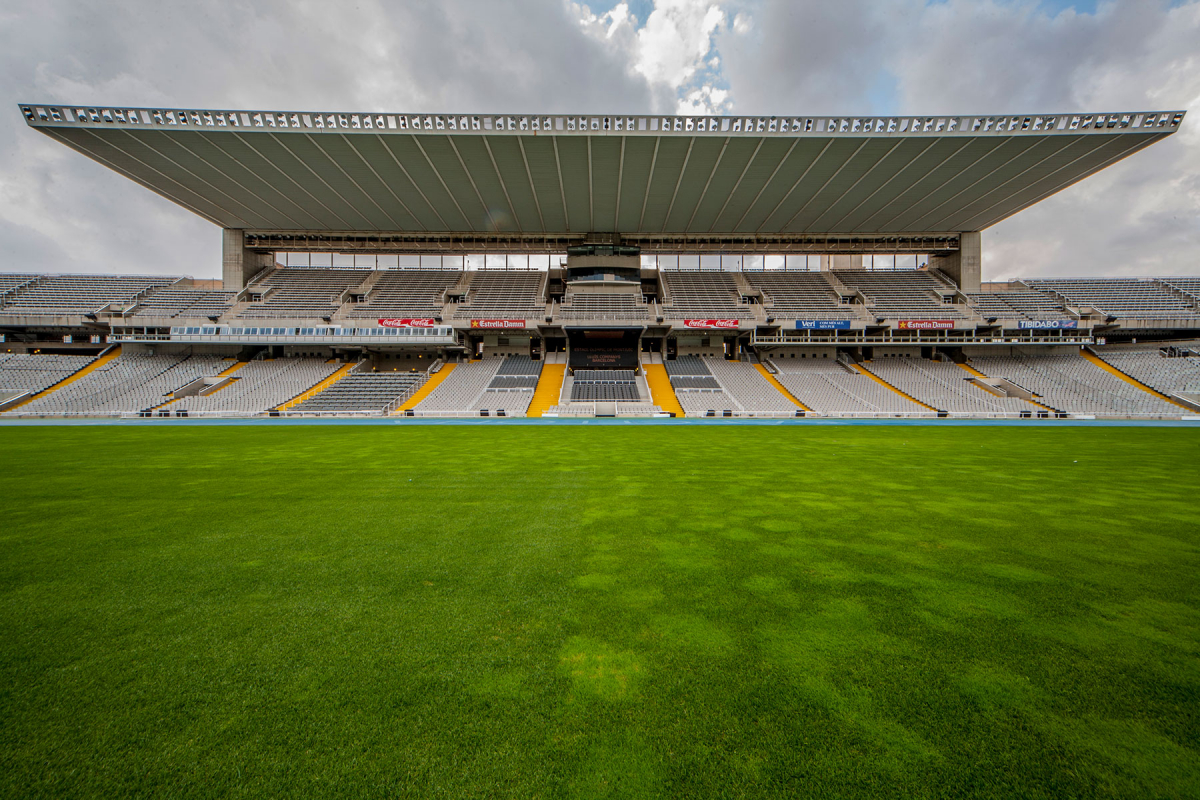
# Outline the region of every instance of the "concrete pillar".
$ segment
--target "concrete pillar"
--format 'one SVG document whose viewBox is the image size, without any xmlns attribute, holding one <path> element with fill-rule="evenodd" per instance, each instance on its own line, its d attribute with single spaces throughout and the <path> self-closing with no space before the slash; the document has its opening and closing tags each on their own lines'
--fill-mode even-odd
<svg viewBox="0 0 1200 800">
<path fill-rule="evenodd" d="M 244 287 L 249 279 L 260 270 L 272 264 L 273 255 L 269 253 L 259 253 L 246 249 L 244 245 L 244 231 L 240 229 L 223 229 L 222 242 L 223 270 L 222 274 L 224 291 L 237 291 Z"/>
<path fill-rule="evenodd" d="M 944 255 L 930 255 L 929 267 L 938 269 L 955 281 L 962 292 L 980 292 L 981 278 L 981 231 L 960 232 L 960 249 L 956 252 Z"/>
</svg>

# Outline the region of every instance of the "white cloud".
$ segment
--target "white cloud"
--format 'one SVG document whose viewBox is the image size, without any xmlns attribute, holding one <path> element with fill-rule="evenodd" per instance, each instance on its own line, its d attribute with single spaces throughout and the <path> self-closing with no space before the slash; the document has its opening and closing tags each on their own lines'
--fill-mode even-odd
<svg viewBox="0 0 1200 800">
<path fill-rule="evenodd" d="M 684 115 L 717 115 L 728 113 L 730 106 L 729 91 L 706 85 L 688 92 L 680 101 L 677 107 L 677 113 Z"/>
<path fill-rule="evenodd" d="M 143 105 L 387 110 L 486 109 L 544 112 L 602 109 L 614 113 L 952 113 L 1184 108 L 1192 112 L 1180 133 L 990 229 L 984 235 L 987 275 L 1195 273 L 1200 266 L 1200 0 L 1169 6 L 1165 0 L 1112 0 L 1090 14 L 1067 10 L 1052 15 L 1032 0 L 890 0 L 656 0 L 644 21 L 623 0 L 600 14 L 573 0 L 520 4 L 467 0 L 404 4 L 359 0 L 352 4 L 263 0 L 196 0 L 186 3 L 43 1 L 10 5 L 0 26 L 0 89 L 15 100 Z M 219 272 L 219 233 L 213 226 L 28 128 L 12 106 L 0 123 L 0 245 L 7 257 L 0 269 L 161 272 L 213 276 Z"/>
<path fill-rule="evenodd" d="M 726 22 L 724 13 L 717 5 L 695 0 L 658 0 L 644 27 L 638 31 L 638 44 L 636 70 L 650 81 L 680 87 L 693 77 L 711 51 L 713 33 Z"/>
<path fill-rule="evenodd" d="M 713 52 L 715 34 L 726 25 L 726 17 L 719 4 L 701 0 L 656 0 L 653 9 L 640 26 L 625 2 L 618 3 L 608 11 L 597 15 L 586 5 L 573 5 L 582 29 L 626 57 L 631 72 L 643 78 L 655 91 L 655 96 L 670 103 L 654 110 L 667 113 L 713 113 L 723 101 L 712 102 L 711 96 L 722 91 L 711 83 L 697 82 L 702 73 L 714 73 L 720 68 L 720 59 Z"/>
<path fill-rule="evenodd" d="M 27 127 L 14 104 L 19 101 L 179 107 L 360 109 L 365 110 L 501 110 L 550 112 L 597 108 L 617 113 L 644 113 L 674 108 L 676 92 L 652 86 L 629 66 L 635 34 L 627 21 L 611 16 L 605 36 L 595 37 L 581 26 L 575 6 L 553 1 L 530 13 L 488 0 L 445 0 L 420 5 L 361 0 L 353 4 L 262 0 L 195 0 L 185 4 L 139 2 L 87 3 L 80 0 L 41 0 L 7 7 L 0 30 L 0 90 L 12 103 L 0 118 L 0 245 L 6 257 L 0 271 L 153 272 L 212 277 L 220 273 L 220 233 L 212 225 Z"/>
<path fill-rule="evenodd" d="M 984 272 L 995 279 L 1036 275 L 1157 274 L 1195 273 L 1200 267 L 1200 52 L 1200 2 L 1169 8 L 1156 2 L 1122 2 L 1102 4 L 1094 15 L 1065 12 L 1052 16 L 1029 4 L 953 1 L 927 9 L 919 23 L 933 41 L 957 37 L 973 45 L 957 55 L 951 71 L 937 52 L 921 50 L 910 58 L 892 60 L 903 106 L 931 113 L 986 110 L 1004 112 L 1040 111 L 1189 110 L 1189 118 L 1180 132 L 989 229 L 984 235 Z"/>
<path fill-rule="evenodd" d="M 1121 0 L 1099 4 L 1095 15 L 1066 10 L 1053 15 L 1029 0 L 956 0 L 928 5 L 918 0 L 805 3 L 769 0 L 741 12 L 751 18 L 715 38 L 737 113 L 1000 113 L 1187 109 L 1190 115 L 1179 133 L 985 231 L 984 268 L 986 278 L 1039 275 L 1184 274 L 1200 272 L 1200 3 L 1195 0 L 1172 7 L 1154 0 Z"/>
</svg>

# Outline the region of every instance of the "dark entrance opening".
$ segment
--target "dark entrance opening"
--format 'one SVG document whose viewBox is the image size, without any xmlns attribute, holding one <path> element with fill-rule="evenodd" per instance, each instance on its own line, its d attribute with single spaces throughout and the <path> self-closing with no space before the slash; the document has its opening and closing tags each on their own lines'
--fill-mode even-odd
<svg viewBox="0 0 1200 800">
<path fill-rule="evenodd" d="M 595 329 L 567 328 L 566 332 L 570 341 L 569 364 L 572 370 L 579 369 L 597 370 L 606 369 L 636 370 L 638 366 L 638 348 L 641 332 L 641 328 L 611 328 Z"/>
</svg>

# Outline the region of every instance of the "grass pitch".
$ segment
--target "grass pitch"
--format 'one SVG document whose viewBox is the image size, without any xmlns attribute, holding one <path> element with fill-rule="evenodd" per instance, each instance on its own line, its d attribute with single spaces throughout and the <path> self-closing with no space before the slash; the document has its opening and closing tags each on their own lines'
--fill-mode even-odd
<svg viewBox="0 0 1200 800">
<path fill-rule="evenodd" d="M 0 533 L 0 796 L 316 797 L 320 796 L 668 797 L 1197 797 L 1200 791 L 1200 429 L 1055 427 L 592 426 L 513 427 L 40 427 L 0 429 L 7 481 Z"/>
</svg>

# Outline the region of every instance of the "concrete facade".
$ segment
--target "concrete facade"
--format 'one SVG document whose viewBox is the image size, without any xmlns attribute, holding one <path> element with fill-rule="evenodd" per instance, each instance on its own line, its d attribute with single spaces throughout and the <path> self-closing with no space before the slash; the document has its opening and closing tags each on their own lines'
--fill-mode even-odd
<svg viewBox="0 0 1200 800">
<path fill-rule="evenodd" d="M 931 255 L 929 263 L 930 267 L 938 269 L 950 277 L 957 283 L 960 290 L 967 292 L 978 292 L 981 288 L 981 231 L 971 231 L 960 233 L 960 251 L 944 255 Z"/>
<path fill-rule="evenodd" d="M 863 256 L 858 254 L 838 254 L 836 255 L 824 255 L 820 256 L 819 269 L 821 271 L 862 269 L 863 265 Z"/>
<path fill-rule="evenodd" d="M 222 233 L 222 280 L 223 288 L 228 291 L 237 291 L 243 288 L 251 277 L 263 268 L 272 265 L 272 255 L 268 253 L 259 253 L 246 249 L 244 245 L 244 230 L 225 228 Z"/>
</svg>

